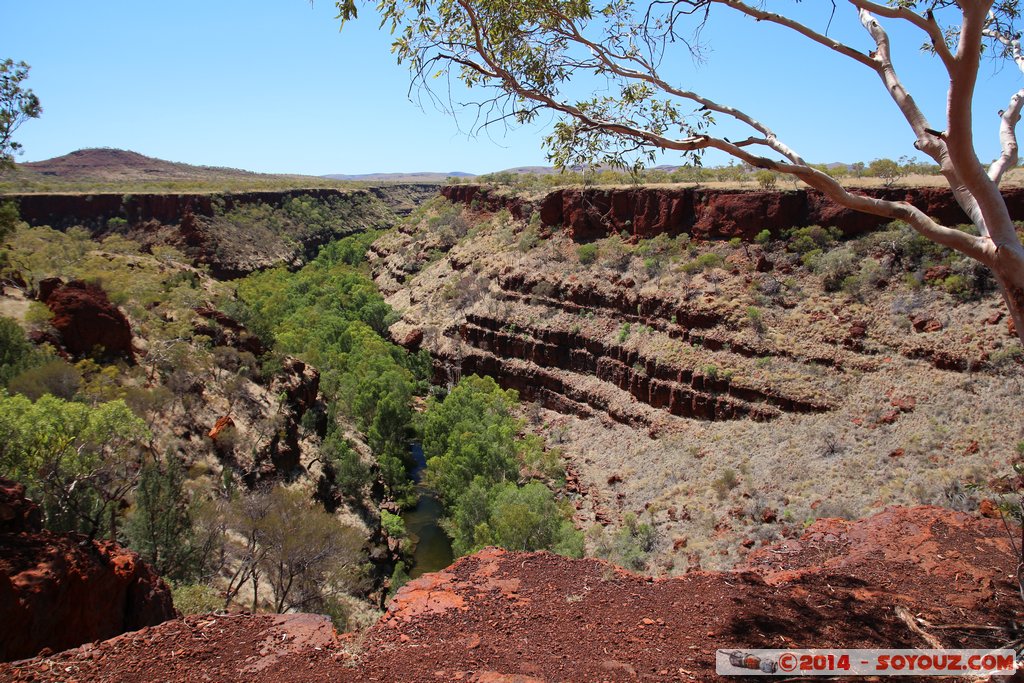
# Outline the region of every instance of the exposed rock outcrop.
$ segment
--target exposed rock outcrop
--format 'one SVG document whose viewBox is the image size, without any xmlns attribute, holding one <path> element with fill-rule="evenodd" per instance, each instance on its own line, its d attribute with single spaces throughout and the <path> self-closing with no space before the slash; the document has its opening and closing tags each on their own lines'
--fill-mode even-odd
<svg viewBox="0 0 1024 683">
<path fill-rule="evenodd" d="M 47 286 L 39 292 L 47 295 L 43 301 L 53 313 L 51 324 L 60 336 L 61 343 L 68 352 L 76 356 L 91 355 L 99 349 L 104 356 L 119 356 L 130 360 L 134 359 L 131 326 L 123 313 L 111 303 L 105 291 L 97 285 L 80 281 L 73 281 L 63 285 L 47 282 Z"/>
<path fill-rule="evenodd" d="M 91 541 L 78 534 L 59 534 L 40 531 L 38 508 L 24 497 L 24 487 L 0 478 L 0 574 L 0 660 L 7 661 L 33 656 L 45 648 L 58 651 L 87 642 L 108 638 L 124 632 L 158 624 L 175 616 L 169 588 L 137 554 L 110 542 Z"/>
<path fill-rule="evenodd" d="M 26 498 L 24 486 L 18 483 L 0 478 L 0 534 L 34 533 L 41 531 L 41 512 L 38 505 Z"/>
<path fill-rule="evenodd" d="M 4 197 L 17 202 L 21 219 L 31 225 L 48 225 L 59 230 L 80 225 L 101 233 L 108 231 L 108 221 L 113 218 L 124 218 L 129 225 L 155 221 L 162 224 L 178 224 L 186 214 L 208 217 L 249 204 L 263 204 L 278 207 L 291 199 L 307 196 L 320 200 L 353 195 L 367 195 L 363 190 L 297 189 L 298 190 L 192 194 L 155 194 L 151 193 L 135 194 L 106 193 L 86 194 L 12 194 Z"/>
<path fill-rule="evenodd" d="M 201 306 L 194 311 L 205 320 L 194 328 L 194 333 L 209 336 L 214 346 L 226 346 L 251 353 L 255 356 L 261 356 L 267 349 L 259 337 L 249 332 L 244 325 L 222 311 Z"/>
<path fill-rule="evenodd" d="M 269 454 L 275 470 L 280 474 L 298 467 L 301 453 L 299 442 L 300 423 L 305 413 L 316 405 L 319 389 L 320 374 L 317 369 L 293 357 L 286 357 L 283 362 L 282 369 L 273 379 L 270 388 L 271 394 L 285 396 L 284 416 L 285 424 L 273 437 L 269 446 Z"/>
<path fill-rule="evenodd" d="M 527 217 L 537 210 L 543 227 L 564 226 L 575 240 L 586 241 L 625 231 L 634 237 L 649 238 L 664 233 L 671 235 L 685 233 L 704 239 L 753 238 L 763 229 L 777 235 L 784 229 L 813 225 L 834 226 L 847 235 L 862 234 L 889 222 L 885 219 L 841 207 L 814 190 L 775 191 L 727 190 L 693 188 L 567 189 L 553 191 L 537 202 L 474 185 L 455 185 L 442 188 L 441 193 L 451 201 L 469 204 L 485 211 L 509 210 L 515 218 Z M 868 196 L 911 203 L 946 225 L 966 224 L 968 220 L 947 188 L 866 188 L 855 191 Z M 1002 192 L 1014 219 L 1024 218 L 1024 188 L 1004 188 Z"/>
</svg>

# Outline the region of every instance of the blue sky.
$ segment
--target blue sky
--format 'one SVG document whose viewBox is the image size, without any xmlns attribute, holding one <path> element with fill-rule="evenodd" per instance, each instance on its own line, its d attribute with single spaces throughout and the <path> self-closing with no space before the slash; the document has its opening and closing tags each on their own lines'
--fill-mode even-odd
<svg viewBox="0 0 1024 683">
<path fill-rule="evenodd" d="M 26 123 L 16 136 L 26 149 L 21 161 L 44 159 L 85 147 L 117 147 L 175 161 L 262 171 L 317 174 L 416 171 L 464 171 L 480 173 L 516 166 L 547 164 L 541 141 L 552 120 L 546 116 L 535 126 L 508 132 L 498 129 L 469 139 L 456 121 L 426 102 L 422 108 L 408 98 L 409 73 L 389 54 L 390 36 L 379 28 L 371 5 L 364 7 L 360 18 L 339 33 L 333 2 L 300 0 L 178 0 L 174 2 L 111 0 L 1 0 L 0 56 L 26 61 L 33 67 L 28 84 L 43 101 L 43 118 Z M 714 48 L 705 64 L 697 66 L 682 52 L 665 67 L 675 82 L 750 110 L 812 162 L 851 161 L 914 154 L 909 131 L 874 74 L 821 48 L 792 39 L 783 31 L 724 13 L 705 35 Z M 1023 81 L 1015 68 L 984 65 L 976 105 L 979 154 L 984 161 L 997 155 L 997 113 Z M 893 42 L 901 47 L 898 64 L 909 88 L 940 128 L 945 95 L 933 61 L 919 54 L 920 36 L 893 29 Z M 829 34 L 867 50 L 867 37 L 842 2 Z M 781 4 L 809 14 L 826 3 Z M 678 157 L 665 156 L 660 163 L 679 163 Z"/>
</svg>

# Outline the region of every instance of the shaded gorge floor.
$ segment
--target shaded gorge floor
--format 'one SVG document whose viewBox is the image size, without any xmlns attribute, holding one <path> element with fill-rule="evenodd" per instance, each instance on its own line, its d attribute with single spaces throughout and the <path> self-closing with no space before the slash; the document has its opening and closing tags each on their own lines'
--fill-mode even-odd
<svg viewBox="0 0 1024 683">
<path fill-rule="evenodd" d="M 443 514 L 443 507 L 432 491 L 422 484 L 422 479 L 426 466 L 425 457 L 420 443 L 414 443 L 411 447 L 416 465 L 411 475 L 416 484 L 418 497 L 416 506 L 401 515 L 405 525 L 407 533 L 414 544 L 415 549 L 411 557 L 412 565 L 409 574 L 411 578 L 416 578 L 426 573 L 438 571 L 450 565 L 454 559 L 450 539 L 438 523 Z"/>
</svg>

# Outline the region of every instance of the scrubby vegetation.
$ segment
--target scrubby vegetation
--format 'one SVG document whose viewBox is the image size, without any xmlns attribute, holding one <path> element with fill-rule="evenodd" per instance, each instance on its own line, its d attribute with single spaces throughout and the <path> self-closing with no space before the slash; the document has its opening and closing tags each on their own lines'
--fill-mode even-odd
<svg viewBox="0 0 1024 683">
<path fill-rule="evenodd" d="M 734 183 L 764 190 L 775 190 L 781 177 L 774 172 L 761 170 L 749 165 L 731 162 L 727 165 L 714 167 L 698 165 L 686 165 L 677 167 L 641 168 L 623 170 L 614 168 L 596 168 L 545 173 L 517 173 L 509 171 L 496 172 L 470 178 L 452 177 L 447 179 L 448 184 L 479 183 L 507 186 L 518 189 L 539 191 L 568 186 L 615 185 L 624 186 L 675 183 Z M 869 165 L 859 161 L 851 164 L 816 164 L 812 167 L 840 180 L 853 180 L 870 179 L 890 187 L 909 175 L 939 175 L 939 166 L 902 156 L 899 160 L 875 159 Z"/>
<path fill-rule="evenodd" d="M 42 503 L 46 527 L 113 538 L 139 551 L 193 608 L 238 603 L 244 590 L 254 609 L 304 609 L 331 613 L 343 626 L 354 598 L 368 591 L 364 527 L 333 513 L 342 501 L 318 488 L 300 469 L 267 474 L 264 464 L 288 431 L 296 432 L 313 463 L 320 451 L 322 479 L 344 491 L 353 506 L 364 506 L 378 470 L 373 460 L 363 460 L 342 433 L 344 423 L 354 438 L 367 440 L 385 466 L 389 457 L 400 459 L 393 477 L 398 492 L 407 488 L 403 458 L 411 420 L 410 402 L 414 392 L 422 392 L 429 358 L 413 358 L 381 337 L 392 315 L 359 265 L 373 233 L 331 244 L 307 270 L 271 270 L 235 284 L 244 296 L 236 299 L 234 288 L 216 281 L 174 248 L 155 246 L 149 252 L 118 234 L 94 243 L 83 229 L 60 231 L 17 224 L 7 237 L 3 276 L 7 286 L 33 298 L 42 280 L 56 276 L 95 283 L 129 318 L 136 343 L 144 349 L 138 358 L 62 357 L 49 343 L 38 346 L 26 340 L 26 326 L 51 340 L 47 306 L 28 300 L 20 323 L 0 316 L 0 379 L 10 394 L 0 391 L 0 470 L 26 484 L 30 496 Z M 302 425 L 290 423 L 290 398 L 271 391 L 287 362 L 286 353 L 323 364 L 322 389 L 329 403 L 303 406 Z M 331 205 L 316 206 L 298 201 L 283 212 L 309 230 L 328 229 L 340 217 Z M 190 439 L 178 435 L 211 428 L 214 416 L 226 414 L 228 421 L 215 438 Z"/>
</svg>

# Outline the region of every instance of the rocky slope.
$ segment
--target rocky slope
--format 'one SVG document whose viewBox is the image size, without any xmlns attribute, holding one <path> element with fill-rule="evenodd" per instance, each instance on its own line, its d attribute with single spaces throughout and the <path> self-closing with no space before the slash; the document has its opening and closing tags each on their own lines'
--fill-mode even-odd
<svg viewBox="0 0 1024 683">
<path fill-rule="evenodd" d="M 1017 387 L 1022 353 L 1006 321 L 998 294 L 984 289 L 964 303 L 935 284 L 961 265 L 904 269 L 892 244 L 909 238 L 897 229 L 831 243 L 810 255 L 849 264 L 843 287 L 829 285 L 784 238 L 756 244 L 661 236 L 629 243 L 616 234 L 593 242 L 597 254 L 585 262 L 574 229 L 558 229 L 504 198 L 493 206 L 474 196 L 476 209 L 440 204 L 374 243 L 371 256 L 377 283 L 403 318 L 390 329 L 395 340 L 411 348 L 426 347 L 435 358 L 435 380 L 443 385 L 469 373 L 489 374 L 539 406 L 531 411 L 531 427 L 563 450 L 569 470 L 579 477 L 563 493 L 575 501 L 581 527 L 597 522 L 615 529 L 629 515 L 638 515 L 656 528 L 658 540 L 646 567 L 651 571 L 673 573 L 697 566 L 726 567 L 752 547 L 776 538 L 788 528 L 825 516 L 861 517 L 889 504 L 937 504 L 975 510 L 995 477 L 1007 472 L 1017 442 L 1024 439 L 1017 415 L 1024 406 Z M 765 193 L 724 193 L 742 203 L 756 203 Z M 756 235 L 767 223 L 747 222 L 738 232 Z"/>
<path fill-rule="evenodd" d="M 33 656 L 42 650 L 59 651 L 87 642 L 106 639 L 124 632 L 158 624 L 175 617 L 169 588 L 137 554 L 110 542 L 90 540 L 78 534 L 59 534 L 41 531 L 39 508 L 24 498 L 24 487 L 0 477 L 0 625 L 0 660 L 7 661 Z"/>
<path fill-rule="evenodd" d="M 607 681 L 714 681 L 715 649 L 762 647 L 991 647 L 1018 638 L 1013 622 L 1020 609 L 1020 597 L 1010 579 L 1015 562 L 1002 524 L 936 508 L 893 508 L 862 522 L 821 520 L 803 535 L 755 556 L 747 567 L 735 572 L 695 572 L 676 578 L 656 580 L 632 574 L 596 560 L 570 560 L 547 553 L 522 554 L 489 549 L 462 559 L 444 572 L 426 575 L 403 588 L 380 621 L 365 634 L 334 637 L 324 619 L 308 615 L 192 617 L 53 656 L 0 666 L 4 680 L 185 681 L 207 676 L 224 681 L 412 681 L 451 680 L 504 682 Z"/>
</svg>

